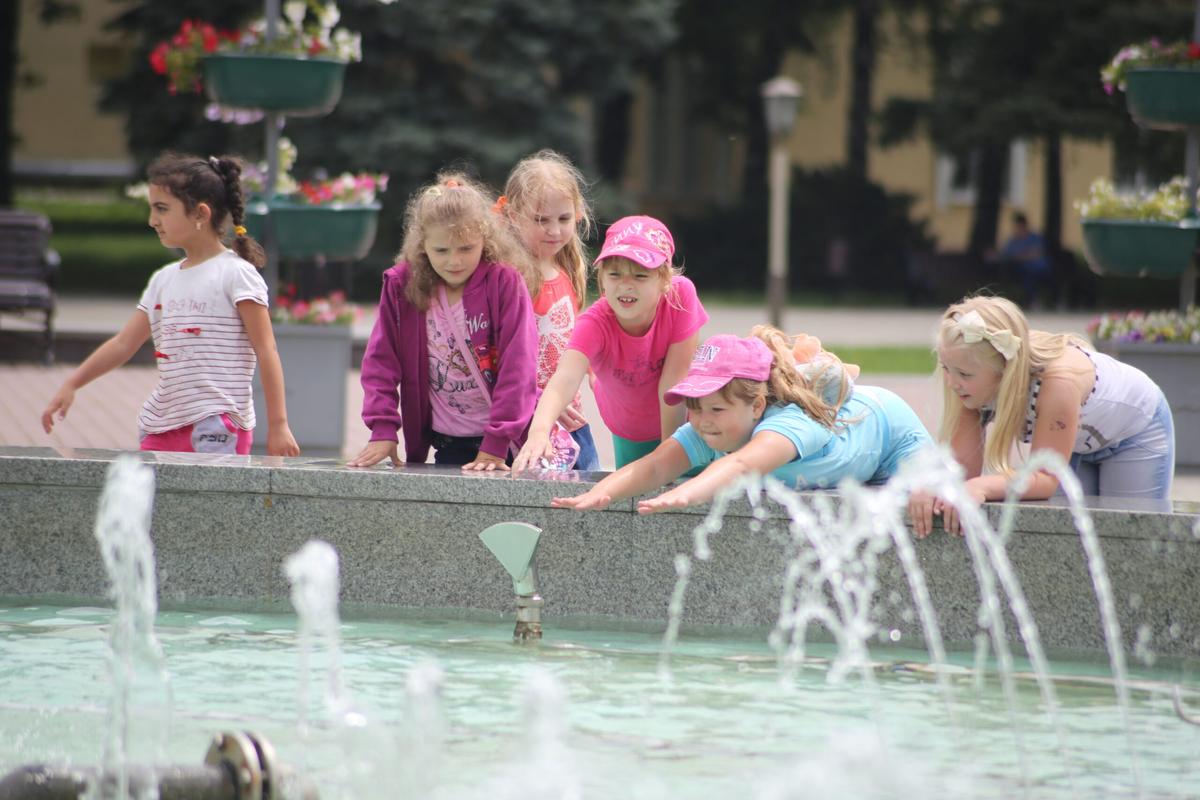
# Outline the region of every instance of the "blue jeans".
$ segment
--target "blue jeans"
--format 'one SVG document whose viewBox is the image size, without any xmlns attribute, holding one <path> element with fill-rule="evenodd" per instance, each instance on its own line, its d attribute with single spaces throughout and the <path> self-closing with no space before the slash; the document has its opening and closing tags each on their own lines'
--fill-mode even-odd
<svg viewBox="0 0 1200 800">
<path fill-rule="evenodd" d="M 585 425 L 575 431 L 571 432 L 571 436 L 580 447 L 579 453 L 573 469 L 583 471 L 595 471 L 600 469 L 598 453 L 589 424 Z"/>
<path fill-rule="evenodd" d="M 1069 464 L 1080 480 L 1084 494 L 1114 497 L 1138 497 L 1163 500 L 1170 498 L 1174 467 L 1175 441 L 1172 415 L 1166 399 L 1162 398 L 1150 423 L 1140 432 L 1093 453 L 1073 455 Z"/>
</svg>

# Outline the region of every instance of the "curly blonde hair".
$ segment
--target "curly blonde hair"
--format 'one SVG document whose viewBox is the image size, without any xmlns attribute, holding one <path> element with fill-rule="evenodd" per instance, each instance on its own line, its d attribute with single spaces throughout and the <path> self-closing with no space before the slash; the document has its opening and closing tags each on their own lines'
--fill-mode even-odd
<svg viewBox="0 0 1200 800">
<path fill-rule="evenodd" d="M 408 262 L 412 273 L 405 287 L 406 298 L 421 311 L 428 309 L 439 279 L 430 262 L 424 246 L 430 226 L 446 226 L 455 239 L 481 238 L 483 245 L 481 262 L 490 261 L 514 268 L 524 276 L 527 271 L 529 258 L 510 230 L 492 211 L 493 200 L 488 190 L 481 184 L 456 171 L 438 174 L 436 181 L 417 191 L 409 201 L 405 214 L 405 238 L 398 258 Z"/>
<path fill-rule="evenodd" d="M 506 182 L 503 196 L 499 201 L 504 214 L 514 225 L 516 216 L 535 214 L 538 203 L 547 195 L 557 193 L 569 198 L 573 206 L 575 219 L 574 234 L 555 255 L 555 263 L 569 279 L 577 299 L 578 308 L 582 308 L 586 297 L 587 271 L 587 259 L 583 241 L 590 237 L 594 223 L 592 211 L 584 193 L 586 185 L 583 175 L 564 155 L 549 149 L 543 149 L 521 160 L 512 170 Z M 534 267 L 525 277 L 531 296 L 536 297 L 543 283 L 541 271 Z"/>
<path fill-rule="evenodd" d="M 842 389 L 834 404 L 828 403 L 814 388 L 796 367 L 793 349 L 794 339 L 771 325 L 757 325 L 751 331 L 751 335 L 763 341 L 773 354 L 769 377 L 764 381 L 736 377 L 719 390 L 723 398 L 729 401 L 737 399 L 750 405 L 762 396 L 769 405 L 797 404 L 808 416 L 827 428 L 832 429 L 839 423 L 837 416 L 838 410 L 845 401 L 852 381 L 842 380 Z M 699 407 L 699 398 L 685 398 L 687 407 L 694 410 Z M 828 357 L 844 370 L 840 360 L 833 353 L 827 353 Z"/>
<path fill-rule="evenodd" d="M 951 348 L 962 349 L 983 366 L 1001 374 L 992 417 L 992 428 L 987 437 L 984 450 L 984 465 L 989 470 L 1005 474 L 1012 474 L 1011 450 L 1023 433 L 1030 386 L 1034 379 L 1049 374 L 1048 368 L 1070 346 L 1092 349 L 1087 341 L 1074 334 L 1056 334 L 1029 328 L 1025 315 L 1017 305 L 1002 297 L 976 295 L 967 298 L 947 308 L 940 322 L 936 342 L 938 352 Z M 959 319 L 971 311 L 977 312 L 984 322 L 988 333 L 1010 332 L 1020 343 L 1012 359 L 1007 359 L 985 338 L 973 343 L 965 342 Z M 959 422 L 963 404 L 943 379 L 943 412 L 938 439 L 949 443 Z"/>
</svg>

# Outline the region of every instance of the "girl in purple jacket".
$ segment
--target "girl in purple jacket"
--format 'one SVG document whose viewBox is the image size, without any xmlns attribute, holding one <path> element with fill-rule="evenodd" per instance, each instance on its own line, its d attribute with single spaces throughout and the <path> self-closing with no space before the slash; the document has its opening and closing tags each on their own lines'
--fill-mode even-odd
<svg viewBox="0 0 1200 800">
<path fill-rule="evenodd" d="M 511 266 L 524 257 L 519 245 L 491 209 L 492 202 L 483 189 L 460 174 L 447 174 L 414 195 L 406 210 L 406 232 L 399 263 L 384 272 L 378 316 L 362 361 L 363 420 L 371 432 L 370 442 L 347 465 L 367 467 L 389 458 L 398 465 L 397 433 L 402 427 L 406 462 L 424 463 L 432 445 L 437 465 L 461 465 L 468 470 L 507 470 L 506 457 L 519 448 L 535 405 L 538 339 L 530 297 L 521 274 Z"/>
</svg>

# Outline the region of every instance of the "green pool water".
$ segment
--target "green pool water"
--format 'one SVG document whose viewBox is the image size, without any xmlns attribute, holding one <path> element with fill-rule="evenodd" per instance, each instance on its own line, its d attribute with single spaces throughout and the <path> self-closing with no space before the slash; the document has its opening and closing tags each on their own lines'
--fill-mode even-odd
<svg viewBox="0 0 1200 800">
<path fill-rule="evenodd" d="M 948 705 L 921 652 L 883 644 L 872 647 L 874 680 L 826 681 L 831 646 L 813 645 L 805 666 L 784 680 L 764 634 L 685 631 L 670 660 L 669 680 L 658 671 L 662 629 L 608 627 L 545 615 L 545 639 L 539 647 L 514 646 L 511 618 L 418 613 L 364 613 L 343 619 L 342 681 L 359 714 L 350 728 L 330 722 L 321 704 L 328 659 L 314 654 L 308 733 L 298 733 L 298 624 L 294 615 L 222 609 L 160 612 L 156 629 L 170 677 L 169 729 L 164 688 L 152 669 L 138 671 L 129 750 L 134 761 L 199 764 L 212 734 L 224 730 L 258 730 L 275 745 L 281 759 L 304 771 L 327 797 L 520 798 L 1006 798 L 1129 797 L 1180 798 L 1200 796 L 1200 729 L 1183 723 L 1173 712 L 1170 687 L 1182 682 L 1192 708 L 1200 707 L 1200 663 L 1134 668 L 1129 731 L 1123 727 L 1105 662 L 1055 659 L 1060 738 L 1030 677 L 1017 677 L 1018 741 L 998 678 L 991 672 L 981 681 L 970 675 L 971 653 L 957 654 Z M 0 775 L 26 762 L 99 764 L 106 728 L 109 609 L 27 602 L 0 606 Z M 533 676 L 550 674 L 563 689 L 560 736 L 550 724 L 532 744 L 523 697 Z M 439 723 L 416 714 L 405 688 L 411 673 L 432 663 L 443 673 Z"/>
</svg>

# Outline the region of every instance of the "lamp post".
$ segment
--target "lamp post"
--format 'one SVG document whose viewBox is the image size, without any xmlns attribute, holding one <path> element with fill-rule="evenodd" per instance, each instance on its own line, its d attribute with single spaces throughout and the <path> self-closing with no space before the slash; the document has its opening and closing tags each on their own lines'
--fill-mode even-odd
<svg viewBox="0 0 1200 800">
<path fill-rule="evenodd" d="M 791 162 L 786 142 L 795 122 L 802 89 L 799 83 L 785 76 L 778 76 L 763 84 L 761 91 L 770 150 L 768 177 L 769 190 L 768 275 L 767 292 L 770 324 L 782 327 L 782 315 L 787 295 L 787 256 L 789 189 Z"/>
</svg>

